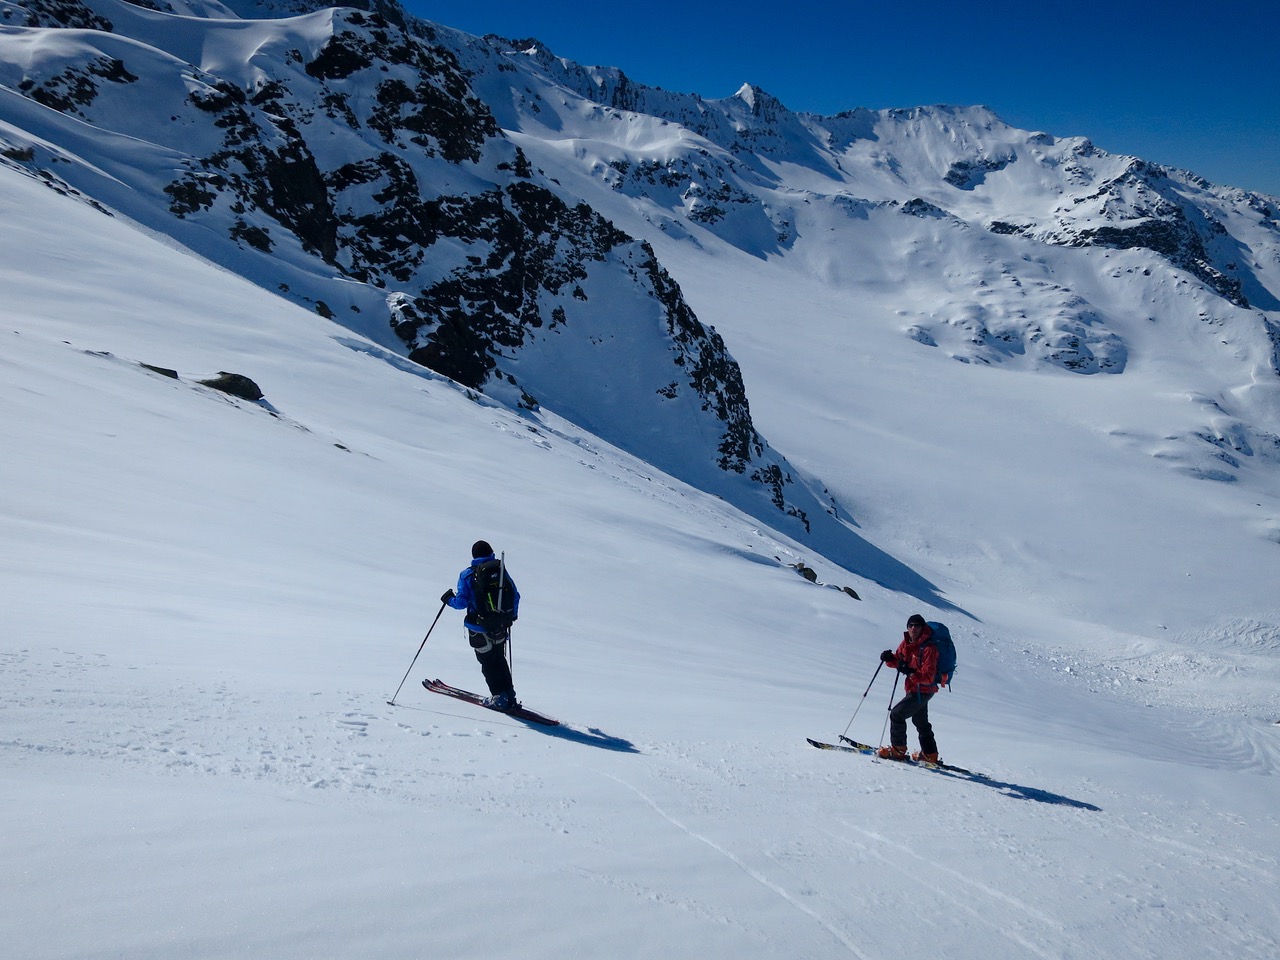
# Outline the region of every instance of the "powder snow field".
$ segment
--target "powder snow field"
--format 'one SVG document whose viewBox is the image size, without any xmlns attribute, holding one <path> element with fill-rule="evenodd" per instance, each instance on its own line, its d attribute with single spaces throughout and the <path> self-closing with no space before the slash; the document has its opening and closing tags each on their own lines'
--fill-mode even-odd
<svg viewBox="0 0 1280 960">
<path fill-rule="evenodd" d="M 863 535 L 937 585 L 958 609 L 942 613 L 865 580 L 547 413 L 518 417 L 135 228 L 0 166 L 0 769 L 0 923 L 7 955 L 24 958 L 619 957 L 1273 958 L 1280 950 L 1277 690 L 1276 479 L 1258 471 L 1233 486 L 1193 479 L 1153 455 L 1181 399 L 1162 397 L 1159 359 L 1107 381 L 963 366 L 873 322 L 858 328 L 866 350 L 837 353 L 830 291 L 805 276 L 762 288 L 749 258 L 716 248 L 672 268 L 699 315 L 719 328 L 742 365 L 761 432 L 853 509 Z M 476 690 L 481 681 L 453 610 L 440 617 L 393 708 L 390 699 L 477 536 L 505 551 L 525 600 L 513 647 L 520 696 L 566 722 L 544 731 L 423 692 L 427 674 Z M 852 735 L 878 742 L 893 683 L 875 664 L 916 609 L 949 621 L 960 647 L 961 672 L 933 710 L 944 757 L 991 775 L 980 783 L 809 748 L 803 738 Z M 258 406 L 195 384 L 223 370 L 250 375 L 267 395 Z M 804 581 L 789 565 L 801 560 L 863 600 Z M 1123 408 L 1150 436 L 1109 433 L 1108 411 Z M 914 386 L 931 377 L 947 402 L 922 406 Z M 948 463 L 946 480 L 920 466 L 933 456 Z"/>
</svg>

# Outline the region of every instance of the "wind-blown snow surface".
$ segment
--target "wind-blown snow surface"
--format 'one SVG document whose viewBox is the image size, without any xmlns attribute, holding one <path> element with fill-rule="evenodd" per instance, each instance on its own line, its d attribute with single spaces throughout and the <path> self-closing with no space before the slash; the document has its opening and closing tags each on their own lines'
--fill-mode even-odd
<svg viewBox="0 0 1280 960">
<path fill-rule="evenodd" d="M 766 362 L 768 321 L 780 308 L 732 256 L 688 284 L 702 301 L 739 304 L 730 346 L 744 362 L 756 412 L 805 462 L 843 437 L 839 467 L 868 537 L 947 588 L 963 666 L 933 711 L 945 757 L 993 777 L 981 783 L 808 748 L 803 737 L 851 734 L 876 741 L 893 686 L 885 673 L 861 696 L 915 602 L 855 578 L 546 413 L 520 418 L 91 207 L 0 167 L 0 435 L 0 598 L 4 609 L 0 706 L 0 909 L 6 954 L 15 957 L 706 957 L 1274 957 L 1280 947 L 1276 628 L 1274 480 L 1209 485 L 1153 463 L 1139 440 L 1107 436 L 1109 406 L 1164 415 L 1141 377 L 1057 380 L 956 364 L 899 336 L 872 342 L 835 395 L 794 389 Z M 567 721 L 548 731 L 426 694 L 417 683 L 430 674 L 479 690 L 479 671 L 449 610 L 429 636 L 393 708 L 390 699 L 477 536 L 505 551 L 525 599 L 513 652 L 521 698 Z M 250 375 L 267 393 L 262 405 L 234 400 L 195 383 L 222 370 Z M 797 326 L 794 356 L 820 381 L 834 366 Z M 786 565 L 802 559 L 864 600 L 806 582 Z M 936 378 L 949 403 L 924 409 L 910 398 L 922 378 Z M 1004 411 L 1032 406 L 1044 414 L 1038 430 Z M 925 455 L 945 457 L 949 479 L 928 468 Z"/>
</svg>

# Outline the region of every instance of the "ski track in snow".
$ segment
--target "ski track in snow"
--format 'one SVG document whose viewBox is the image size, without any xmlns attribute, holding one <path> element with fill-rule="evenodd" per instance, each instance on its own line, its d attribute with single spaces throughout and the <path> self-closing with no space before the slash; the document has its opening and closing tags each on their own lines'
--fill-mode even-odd
<svg viewBox="0 0 1280 960">
<path fill-rule="evenodd" d="M 843 932 L 799 900 L 784 888 L 744 862 L 730 851 L 704 835 L 697 832 L 666 811 L 646 793 L 621 778 L 609 775 L 611 779 L 632 791 L 663 819 L 691 838 L 708 847 L 732 863 L 753 880 L 772 892 L 791 906 L 818 923 L 850 952 L 862 960 L 873 960 L 873 955 L 866 953 L 850 940 Z"/>
<path fill-rule="evenodd" d="M 1059 956 L 1042 948 L 1018 930 L 1010 928 L 1009 913 L 1001 911 L 1001 905 L 1015 908 L 1033 924 L 1043 924 L 1060 933 L 1064 930 L 1063 925 L 1054 918 L 1006 893 L 929 859 L 907 845 L 895 842 L 875 831 L 867 830 L 842 819 L 840 824 L 857 832 L 881 847 L 893 848 L 898 860 L 876 851 L 871 852 L 888 867 L 900 873 L 911 881 L 964 912 L 999 937 L 1011 940 L 1023 949 L 1050 960 Z M 949 883 L 962 885 L 966 890 L 983 895 L 999 903 L 989 911 L 985 912 L 951 891 Z M 953 922 L 951 912 L 940 908 L 921 921 L 940 926 L 939 936 L 945 936 L 947 927 Z M 903 863 L 904 859 L 910 859 L 924 869 L 911 870 Z M 831 837 L 844 843 L 850 839 L 830 832 Z M 939 880 L 930 874 L 944 874 L 947 880 Z M 991 921 L 990 916 L 999 916 L 999 922 Z"/>
</svg>

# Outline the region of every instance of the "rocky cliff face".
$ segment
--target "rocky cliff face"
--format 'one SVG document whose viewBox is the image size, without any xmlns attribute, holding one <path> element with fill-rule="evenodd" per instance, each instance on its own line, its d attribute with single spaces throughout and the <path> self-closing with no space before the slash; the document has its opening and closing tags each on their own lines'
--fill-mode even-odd
<svg viewBox="0 0 1280 960">
<path fill-rule="evenodd" d="M 410 19 L 392 2 L 361 10 L 298 5 L 294 19 L 246 23 L 208 5 L 154 3 L 149 10 L 110 0 L 26 0 L 3 7 L 4 23 L 22 28 L 3 50 L 0 78 L 29 101 L 101 131 L 96 142 L 131 188 L 127 203 L 105 190 L 105 200 L 253 279 L 379 339 L 392 332 L 410 358 L 469 387 L 534 410 L 542 402 L 673 473 L 704 485 L 715 471 L 747 488 L 743 500 L 769 503 L 806 525 L 813 504 L 794 501 L 790 470 L 754 430 L 740 372 L 720 337 L 702 325 L 648 245 L 627 234 L 530 164 L 471 86 L 472 76 L 434 26 Z M 59 143 L 76 153 L 54 119 L 39 118 L 48 140 L 7 135 L 4 157 L 35 172 L 52 172 L 92 196 L 103 185 L 73 164 L 62 176 Z M 685 426 L 665 443 L 635 442 L 633 423 L 646 417 Z M 35 56 L 23 56 L 21 41 L 41 43 L 61 32 L 64 42 Z M 171 15 L 206 12 L 221 14 L 197 26 Z M 568 378 L 555 353 L 585 367 Z M 632 411 L 623 419 L 603 415 L 602 408 Z M 610 387 L 590 386 L 603 374 Z"/>
</svg>

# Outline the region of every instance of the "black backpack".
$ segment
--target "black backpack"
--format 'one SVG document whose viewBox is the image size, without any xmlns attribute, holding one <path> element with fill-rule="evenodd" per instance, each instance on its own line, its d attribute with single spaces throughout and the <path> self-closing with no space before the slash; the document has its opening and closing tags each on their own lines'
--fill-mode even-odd
<svg viewBox="0 0 1280 960">
<path fill-rule="evenodd" d="M 513 582 L 505 570 L 504 561 L 494 558 L 472 567 L 473 607 L 469 618 L 487 633 L 502 634 L 515 620 L 515 590 Z"/>
</svg>

